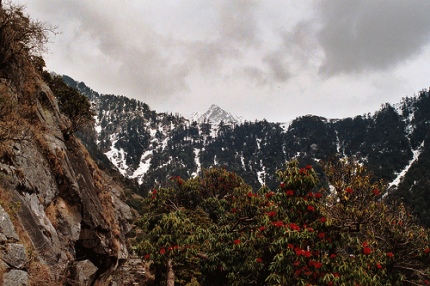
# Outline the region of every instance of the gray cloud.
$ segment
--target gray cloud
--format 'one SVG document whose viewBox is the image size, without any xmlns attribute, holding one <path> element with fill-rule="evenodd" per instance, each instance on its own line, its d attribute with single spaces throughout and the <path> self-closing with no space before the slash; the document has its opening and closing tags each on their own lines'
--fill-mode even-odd
<svg viewBox="0 0 430 286">
<path fill-rule="evenodd" d="M 84 74 L 88 77 L 76 79 L 87 81 L 89 77 L 95 79 L 96 85 L 103 87 L 104 92 L 112 92 L 137 97 L 151 104 L 158 104 L 178 92 L 189 90 L 186 80 L 190 70 L 183 60 L 176 60 L 171 56 L 175 53 L 177 42 L 169 35 L 162 35 L 156 32 L 153 26 L 148 23 L 138 9 L 110 0 L 102 3 L 94 1 L 76 1 L 72 0 L 56 1 L 50 1 L 48 6 L 47 1 L 36 0 L 47 15 L 55 15 L 55 18 L 51 18 L 59 27 L 62 34 L 58 39 L 63 49 L 57 50 L 63 55 L 55 55 L 65 58 L 70 58 L 66 69 L 77 74 Z"/>
<path fill-rule="evenodd" d="M 223 2 L 219 9 L 219 29 L 220 39 L 227 42 L 244 44 L 246 46 L 252 46 L 258 41 L 257 36 L 257 31 L 256 20 L 254 16 L 254 10 L 257 6 L 255 1 L 247 0 L 238 0 L 230 1 L 232 0 Z"/>
<path fill-rule="evenodd" d="M 269 54 L 263 58 L 263 63 L 264 63 L 268 66 L 269 70 L 269 78 L 273 81 L 280 82 L 284 82 L 288 80 L 290 78 L 291 74 L 289 70 L 288 69 L 288 65 L 285 59 L 285 54 L 281 51 L 283 50 L 279 50 L 277 51 Z"/>
<path fill-rule="evenodd" d="M 215 6 L 217 14 L 216 20 L 210 30 L 210 35 L 215 35 L 213 38 L 185 43 L 184 55 L 187 55 L 186 59 L 187 63 L 195 63 L 202 73 L 207 74 L 219 73 L 227 61 L 234 59 L 240 59 L 244 51 L 248 48 L 252 48 L 259 45 L 259 42 L 257 22 L 254 13 L 258 6 L 256 2 L 247 0 L 230 0 L 228 1 L 216 2 Z M 207 1 L 209 6 L 214 5 L 212 1 Z"/>
<path fill-rule="evenodd" d="M 117 63 L 116 80 L 124 86 L 124 92 L 139 93 L 146 96 L 145 100 L 162 101 L 179 92 L 190 90 L 187 84 L 187 78 L 196 67 L 205 76 L 219 76 L 225 64 L 233 59 L 240 59 L 244 49 L 258 44 L 256 20 L 253 13 L 257 6 L 255 2 L 246 0 L 230 0 L 215 3 L 208 1 L 208 8 L 216 11 L 216 19 L 210 19 L 213 24 L 208 32 L 208 37 L 202 40 L 184 40 L 182 34 L 176 35 L 174 30 L 161 34 L 155 31 L 152 23 L 147 23 L 143 17 L 128 9 L 126 17 L 117 14 L 115 7 L 122 4 L 108 4 L 104 10 L 96 9 L 101 5 L 94 5 L 86 1 L 70 1 L 68 12 L 70 16 L 74 12 L 73 18 L 79 22 L 80 26 L 79 31 L 90 33 L 93 40 L 97 44 L 97 48 L 112 62 Z"/>
<path fill-rule="evenodd" d="M 375 103 L 379 101 L 378 93 L 390 90 L 390 96 L 403 96 L 428 85 L 428 60 L 430 56 L 430 19 L 427 15 L 430 7 L 428 0 L 395 0 L 289 1 L 267 0 L 262 1 L 240 0 L 201 1 L 105 0 L 65 0 L 57 1 L 35 0 L 14 0 L 28 4 L 32 16 L 59 27 L 62 34 L 55 38 L 50 54 L 46 58 L 49 69 L 82 80 L 99 92 L 121 94 L 142 100 L 157 110 L 167 110 L 187 114 L 191 110 L 201 110 L 214 103 L 236 108 L 236 113 L 252 118 L 261 117 L 282 119 L 315 111 L 321 114 L 325 109 L 327 117 L 344 109 L 371 111 L 375 109 L 367 99 L 357 104 L 352 98 L 369 98 L 362 94 L 372 94 Z M 295 107 L 287 112 L 281 107 L 286 104 Z M 331 101 L 336 102 L 340 108 L 333 108 Z M 379 102 L 389 101 L 388 96 Z"/>
<path fill-rule="evenodd" d="M 108 9 L 104 10 L 94 9 L 88 1 L 78 3 L 76 18 L 80 20 L 80 30 L 89 32 L 98 49 L 112 62 L 117 64 L 113 66 L 106 66 L 110 73 L 115 75 L 115 82 L 121 83 L 125 91 L 155 103 L 162 101 L 176 92 L 188 89 L 185 78 L 188 74 L 188 68 L 182 64 L 173 64 L 169 54 L 175 45 L 169 37 L 159 35 L 136 13 L 128 12 L 126 16 L 117 15 L 115 4 Z"/>
<path fill-rule="evenodd" d="M 290 78 L 299 73 L 303 70 L 319 64 L 319 59 L 318 44 L 316 40 L 316 29 L 313 22 L 308 21 L 301 21 L 288 30 L 282 30 L 278 33 L 281 40 L 281 44 L 275 50 L 270 52 L 263 58 L 263 62 L 266 66 L 267 71 L 266 75 L 267 79 L 266 82 L 279 83 L 287 82 Z"/>
<path fill-rule="evenodd" d="M 322 74 L 329 75 L 341 73 L 354 73 L 369 70 L 382 70 L 394 66 L 402 61 L 420 53 L 422 47 L 428 44 L 430 39 L 430 1 L 424 0 L 398 0 L 394 1 L 388 0 L 375 1 L 371 0 L 364 1 L 360 0 L 346 0 L 344 1 L 324 1 L 319 7 L 320 20 L 322 25 L 318 35 L 318 39 L 325 55 L 325 59 L 320 70 Z"/>
</svg>

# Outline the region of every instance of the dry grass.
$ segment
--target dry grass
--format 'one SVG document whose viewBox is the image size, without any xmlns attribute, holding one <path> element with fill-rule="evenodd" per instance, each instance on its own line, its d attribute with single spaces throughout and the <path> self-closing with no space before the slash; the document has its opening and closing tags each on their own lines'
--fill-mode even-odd
<svg viewBox="0 0 430 286">
<path fill-rule="evenodd" d="M 49 146 L 49 144 L 40 129 L 36 129 L 34 133 L 34 137 L 42 153 L 48 162 L 48 164 L 54 176 L 58 176 L 60 177 L 64 175 L 64 170 L 61 162 L 62 162 L 65 156 L 64 152 L 57 148 L 55 150 L 51 150 Z"/>
<path fill-rule="evenodd" d="M 50 221 L 54 228 L 57 228 L 57 210 L 55 205 L 54 202 L 51 202 L 47 208 L 45 209 L 45 213 L 49 221 Z"/>
<path fill-rule="evenodd" d="M 5 190 L 4 188 L 0 186 L 0 204 L 3 208 L 9 215 L 11 220 L 15 227 L 16 229 L 16 226 L 15 226 L 18 222 L 18 215 L 17 215 L 20 208 L 20 203 L 18 202 L 13 201 L 12 197 L 9 191 Z"/>
<path fill-rule="evenodd" d="M 38 261 L 31 261 L 28 268 L 29 280 L 29 285 L 32 286 L 38 286 L 42 285 L 47 286 L 55 286 L 59 285 L 57 280 L 56 282 L 52 276 L 49 267 L 45 264 L 44 264 Z"/>
<path fill-rule="evenodd" d="M 0 282 L 4 281 L 3 280 L 3 275 L 5 274 L 6 270 L 6 269 L 3 264 L 4 263 L 0 263 Z"/>
</svg>

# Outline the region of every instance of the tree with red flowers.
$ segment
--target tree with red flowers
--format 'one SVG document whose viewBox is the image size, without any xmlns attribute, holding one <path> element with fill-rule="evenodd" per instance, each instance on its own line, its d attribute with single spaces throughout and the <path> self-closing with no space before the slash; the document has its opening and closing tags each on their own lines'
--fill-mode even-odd
<svg viewBox="0 0 430 286">
<path fill-rule="evenodd" d="M 286 169 L 276 172 L 280 183 L 276 191 L 272 191 L 265 187 L 255 192 L 233 173 L 217 168 L 205 170 L 201 176 L 185 181 L 178 177 L 172 178 L 172 185 L 168 188 L 153 191 L 147 200 L 148 212 L 139 222 L 146 235 L 137 248 L 141 256 L 153 263 L 159 284 L 173 285 L 173 283 L 184 285 L 193 281 L 202 285 L 400 285 L 407 283 L 420 285 L 429 279 L 429 246 L 428 232 L 416 225 L 411 217 L 399 206 L 389 206 L 380 201 L 383 189 L 381 182 L 372 182 L 370 176 L 357 164 L 342 163 L 326 165 L 327 178 L 332 187 L 330 191 L 316 190 L 318 177 L 311 165 L 300 168 L 297 161 L 288 162 Z"/>
<path fill-rule="evenodd" d="M 173 285 L 175 281 L 182 284 L 193 279 L 202 279 L 201 262 L 208 260 L 209 246 L 205 241 L 208 229 L 221 218 L 225 218 L 225 209 L 221 204 L 233 197 L 236 191 L 243 196 L 250 190 L 240 177 L 219 168 L 204 170 L 202 177 L 197 177 L 186 181 L 178 177 L 171 178 L 171 183 L 169 187 L 151 191 L 146 201 L 147 213 L 136 223 L 144 235 L 144 239 L 140 240 L 137 250 L 146 261 L 151 261 L 156 277 L 156 283 L 162 285 Z"/>
<path fill-rule="evenodd" d="M 362 285 L 424 285 L 430 276 L 430 256 L 425 251 L 429 244 L 429 230 L 418 225 L 414 217 L 408 214 L 404 206 L 394 201 L 387 202 L 384 198 L 384 184 L 380 181 L 373 181 L 371 176 L 364 167 L 353 160 L 342 160 L 325 164 L 325 172 L 332 187 L 331 191 L 327 197 L 327 214 L 333 226 L 338 229 L 338 245 L 336 250 L 339 254 L 338 259 L 340 277 L 338 282 L 360 281 Z"/>
</svg>

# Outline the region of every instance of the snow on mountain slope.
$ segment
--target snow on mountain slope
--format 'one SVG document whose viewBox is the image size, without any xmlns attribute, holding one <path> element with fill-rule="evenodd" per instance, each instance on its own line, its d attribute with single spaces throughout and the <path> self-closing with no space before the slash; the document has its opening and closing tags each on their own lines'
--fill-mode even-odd
<svg viewBox="0 0 430 286">
<path fill-rule="evenodd" d="M 419 148 L 413 151 L 413 157 L 410 161 L 408 165 L 400 172 L 398 173 L 396 178 L 388 185 L 388 188 L 391 188 L 395 186 L 398 186 L 412 165 L 412 164 L 416 162 L 421 154 L 424 146 L 424 141 L 423 141 Z"/>
</svg>

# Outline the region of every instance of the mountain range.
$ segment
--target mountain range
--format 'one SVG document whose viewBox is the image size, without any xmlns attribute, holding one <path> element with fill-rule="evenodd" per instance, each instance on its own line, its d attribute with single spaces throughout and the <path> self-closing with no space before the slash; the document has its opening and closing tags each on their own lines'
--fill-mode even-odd
<svg viewBox="0 0 430 286">
<path fill-rule="evenodd" d="M 158 113 L 142 102 L 122 96 L 100 94 L 88 87 L 82 82 L 78 82 L 67 76 L 62 77 L 68 85 L 77 89 L 88 97 L 94 108 L 96 124 L 91 136 L 82 134 L 82 139 L 88 145 L 93 144 L 93 156 L 117 169 L 122 175 L 136 183 L 142 196 L 150 190 L 164 184 L 172 175 L 187 178 L 197 175 L 202 169 L 214 166 L 224 166 L 239 175 L 256 190 L 264 184 L 274 190 L 279 183 L 275 177 L 276 170 L 282 168 L 287 160 L 297 159 L 302 165 L 311 164 L 320 172 L 322 184 L 325 178 L 320 163 L 335 158 L 352 157 L 364 164 L 374 175 L 374 179 L 383 180 L 388 186 L 390 197 L 399 199 L 409 206 L 412 211 L 416 213 L 424 224 L 430 225 L 430 214 L 428 210 L 430 202 L 430 180 L 427 174 L 430 167 L 430 149 L 428 145 L 430 132 L 430 96 L 428 90 L 422 90 L 415 96 L 403 98 L 401 102 L 394 104 L 384 103 L 376 112 L 340 119 L 332 119 L 311 115 L 298 117 L 288 124 L 271 122 L 264 120 L 251 122 L 235 116 L 214 105 L 210 106 L 209 110 L 201 115 L 197 114 L 188 119 L 178 114 Z"/>
</svg>

